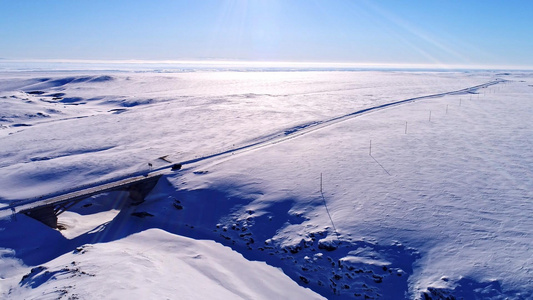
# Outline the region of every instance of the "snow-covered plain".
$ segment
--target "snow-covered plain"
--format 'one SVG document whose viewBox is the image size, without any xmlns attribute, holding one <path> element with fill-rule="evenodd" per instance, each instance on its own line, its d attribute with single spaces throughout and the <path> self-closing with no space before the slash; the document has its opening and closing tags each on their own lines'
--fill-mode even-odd
<svg viewBox="0 0 533 300">
<path fill-rule="evenodd" d="M 0 202 L 2 206 L 134 174 L 163 170 L 165 174 L 143 204 L 132 206 L 123 191 L 92 196 L 58 217 L 65 230 L 56 231 L 20 213 L 0 220 L 0 296 L 7 298 L 109 298 L 230 299 L 308 299 L 325 297 L 329 299 L 445 299 L 451 297 L 470 299 L 532 299 L 533 290 L 533 125 L 533 73 L 463 72 L 206 72 L 163 73 L 137 72 L 3 72 L 0 76 Z M 396 101 L 442 94 L 356 115 L 350 113 Z M 187 162 L 179 172 L 164 171 L 173 162 Z M 459 93 L 444 94 L 487 83 L 492 85 Z"/>
</svg>

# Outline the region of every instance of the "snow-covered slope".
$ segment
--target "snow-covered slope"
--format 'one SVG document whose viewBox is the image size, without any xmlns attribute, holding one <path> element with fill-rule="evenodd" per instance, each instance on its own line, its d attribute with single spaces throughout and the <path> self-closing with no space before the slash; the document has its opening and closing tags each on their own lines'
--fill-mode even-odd
<svg viewBox="0 0 533 300">
<path fill-rule="evenodd" d="M 360 72 L 203 72 L 171 74 L 120 73 L 88 75 L 52 73 L 39 76 L 16 73 L 5 74 L 0 82 L 2 108 L 0 138 L 0 199 L 3 204 L 138 172 L 147 172 L 173 162 L 191 161 L 179 172 L 167 172 L 142 205 L 131 205 L 122 191 L 90 197 L 59 217 L 63 232 L 52 230 L 22 214 L 0 221 L 1 270 L 0 293 L 15 298 L 38 298 L 43 294 L 59 297 L 101 298 L 98 293 L 120 298 L 135 295 L 159 298 L 230 298 L 271 298 L 304 299 L 319 297 L 308 289 L 330 299 L 401 299 L 461 297 L 465 299 L 528 299 L 532 298 L 533 194 L 533 125 L 532 74 Z M 313 127 L 322 121 L 395 101 L 449 92 L 493 81 L 498 78 L 505 81 L 478 90 L 423 99 Z M 262 141 L 261 147 L 245 148 L 209 158 L 213 154 Z"/>
<path fill-rule="evenodd" d="M 264 263 L 248 261 L 236 252 L 213 241 L 202 241 L 175 235 L 156 229 L 151 229 L 111 243 L 99 243 L 92 245 L 84 245 L 49 262 L 44 266 L 33 267 L 6 295 L 13 298 L 53 299 L 70 298 L 113 299 L 280 299 L 323 299 L 308 289 L 299 286 L 279 270 Z"/>
<path fill-rule="evenodd" d="M 142 74 L 124 73 L 105 75 L 43 74 L 36 78 L 16 73 L 0 81 L 0 94 L 3 109 L 0 118 L 2 145 L 0 152 L 0 166 L 2 174 L 9 175 L 0 184 L 0 200 L 16 200 L 69 188 L 82 182 L 92 182 L 148 169 L 148 162 L 159 163 L 158 158 L 168 155 L 170 160 L 184 161 L 229 149 L 284 130 L 395 100 L 449 91 L 484 83 L 487 78 L 476 75 L 461 75 L 459 81 L 454 74 L 424 73 L 349 72 L 232 72 L 214 73 Z"/>
</svg>

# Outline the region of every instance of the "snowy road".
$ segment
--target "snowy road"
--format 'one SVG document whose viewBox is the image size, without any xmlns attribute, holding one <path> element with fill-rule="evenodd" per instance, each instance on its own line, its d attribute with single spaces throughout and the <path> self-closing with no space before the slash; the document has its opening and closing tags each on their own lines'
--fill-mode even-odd
<svg viewBox="0 0 533 300">
<path fill-rule="evenodd" d="M 227 155 L 234 155 L 258 149 L 283 142 L 327 127 L 340 122 L 347 120 L 369 113 L 417 101 L 442 97 L 449 95 L 474 94 L 477 90 L 501 83 L 506 80 L 496 79 L 486 83 L 462 89 L 453 91 L 416 97 L 388 103 L 360 110 L 347 114 L 320 121 L 305 124 L 292 128 L 286 129 L 279 133 L 260 138 L 256 138 L 253 143 L 227 150 L 181 162 L 185 166 Z M 19 200 L 10 205 L 0 208 L 0 218 L 4 218 L 16 211 L 26 210 L 57 203 L 73 201 L 80 198 L 85 198 L 98 193 L 102 193 L 111 190 L 120 188 L 122 186 L 129 185 L 140 180 L 144 180 L 170 172 L 171 164 L 154 169 L 149 175 L 139 173 L 129 174 L 117 179 L 103 182 L 91 183 L 85 184 L 71 190 L 59 191 L 51 195 L 44 195 L 36 198 Z"/>
</svg>

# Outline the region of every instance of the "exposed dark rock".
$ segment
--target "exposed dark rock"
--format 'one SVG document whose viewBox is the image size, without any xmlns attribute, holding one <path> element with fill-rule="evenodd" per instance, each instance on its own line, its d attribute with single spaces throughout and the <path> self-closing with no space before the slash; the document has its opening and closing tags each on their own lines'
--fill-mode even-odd
<svg viewBox="0 0 533 300">
<path fill-rule="evenodd" d="M 147 212 L 134 212 L 130 214 L 133 216 L 135 216 L 140 218 L 151 217 L 155 216 Z"/>
</svg>

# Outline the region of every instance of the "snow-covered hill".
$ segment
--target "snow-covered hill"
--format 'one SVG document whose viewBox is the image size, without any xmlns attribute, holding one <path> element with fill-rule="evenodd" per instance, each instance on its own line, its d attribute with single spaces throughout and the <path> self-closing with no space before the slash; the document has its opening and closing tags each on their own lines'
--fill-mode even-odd
<svg viewBox="0 0 533 300">
<path fill-rule="evenodd" d="M 469 299 L 531 299 L 533 292 L 532 272 L 533 220 L 533 125 L 533 74 L 482 72 L 213 72 L 171 73 L 93 72 L 11 73 L 0 77 L 0 202 L 4 206 L 19 200 L 60 192 L 134 173 L 154 171 L 175 162 L 188 162 L 180 172 L 167 172 L 142 204 L 132 206 L 124 192 L 113 192 L 90 197 L 58 217 L 64 230 L 56 231 L 22 214 L 0 220 L 0 294 L 8 298 L 158 298 L 181 299 L 229 298 L 344 299 L 445 299 L 449 297 Z M 487 87 L 406 102 L 396 106 L 355 115 L 350 113 L 397 101 L 451 92 L 491 82 L 497 83 Z"/>
</svg>

